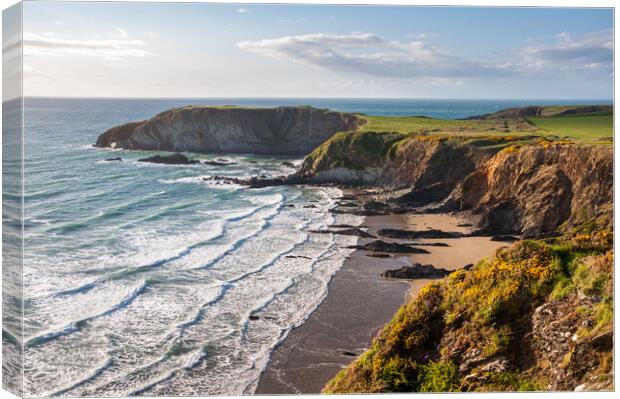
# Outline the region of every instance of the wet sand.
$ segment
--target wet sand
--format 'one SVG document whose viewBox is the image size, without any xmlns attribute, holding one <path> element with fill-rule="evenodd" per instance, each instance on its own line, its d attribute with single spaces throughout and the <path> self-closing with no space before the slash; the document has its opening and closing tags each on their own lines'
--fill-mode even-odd
<svg viewBox="0 0 620 399">
<path fill-rule="evenodd" d="M 256 394 L 286 394 L 319 393 L 328 381 L 366 349 L 383 325 L 391 319 L 398 308 L 404 303 L 406 295 L 415 295 L 429 280 L 416 280 L 412 281 L 381 278 L 380 273 L 388 269 L 395 269 L 416 262 L 453 270 L 492 254 L 497 248 L 508 244 L 490 241 L 490 237 L 467 237 L 456 239 L 426 239 L 419 242 L 445 242 L 449 247 L 423 247 L 432 253 L 379 258 L 366 257 L 367 251 L 355 251 L 331 280 L 327 297 L 305 323 L 293 330 L 280 346 L 275 349 L 256 389 Z M 362 225 L 373 235 L 380 228 L 419 230 L 431 228 L 447 231 L 469 232 L 470 227 L 457 226 L 467 222 L 451 215 L 436 214 L 432 215 L 392 215 L 367 217 Z M 381 238 L 385 241 L 405 243 L 410 240 Z M 362 244 L 374 239 L 359 239 Z"/>
</svg>

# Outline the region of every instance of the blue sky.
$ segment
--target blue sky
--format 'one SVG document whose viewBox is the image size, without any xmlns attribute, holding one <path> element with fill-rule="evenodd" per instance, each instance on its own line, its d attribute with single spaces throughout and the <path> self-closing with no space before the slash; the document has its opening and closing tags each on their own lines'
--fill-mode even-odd
<svg viewBox="0 0 620 399">
<path fill-rule="evenodd" d="M 609 99 L 613 93 L 613 11 L 609 9 L 478 8 L 355 6 L 301 6 L 133 3 L 75 3 L 27 2 L 24 7 L 25 77 L 24 91 L 26 95 L 119 97 L 354 97 L 445 98 Z"/>
</svg>

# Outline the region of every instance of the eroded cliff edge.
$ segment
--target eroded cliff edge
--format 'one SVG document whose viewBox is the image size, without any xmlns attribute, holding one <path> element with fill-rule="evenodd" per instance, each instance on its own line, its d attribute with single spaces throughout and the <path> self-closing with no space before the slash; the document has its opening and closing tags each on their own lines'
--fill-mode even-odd
<svg viewBox="0 0 620 399">
<path fill-rule="evenodd" d="M 390 191 L 387 201 L 407 208 L 423 206 L 439 202 L 444 211 L 469 211 L 479 228 L 494 234 L 521 234 L 525 237 L 534 237 L 556 232 L 561 227 L 567 227 L 610 216 L 612 209 L 613 173 L 613 150 L 610 146 L 584 145 L 530 136 L 476 136 L 406 135 L 391 133 L 361 132 L 338 133 L 306 157 L 298 175 L 306 182 L 363 185 L 382 187 Z"/>
<path fill-rule="evenodd" d="M 96 146 L 137 150 L 181 151 L 201 153 L 247 153 L 269 155 L 306 155 L 338 131 L 356 130 L 362 120 L 355 115 L 308 107 L 251 108 L 231 107 L 188 106 L 163 112 L 148 120 L 129 123 L 109 129 L 98 137 Z"/>
</svg>

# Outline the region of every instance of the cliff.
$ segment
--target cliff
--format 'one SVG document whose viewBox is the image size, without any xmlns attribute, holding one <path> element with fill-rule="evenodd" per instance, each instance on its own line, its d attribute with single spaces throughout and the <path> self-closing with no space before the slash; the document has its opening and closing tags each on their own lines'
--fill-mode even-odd
<svg viewBox="0 0 620 399">
<path fill-rule="evenodd" d="M 133 122 L 112 128 L 99 136 L 96 143 L 96 147 L 108 147 L 135 150 L 182 151 L 202 153 L 242 153 L 284 155 L 306 155 L 338 131 L 355 130 L 363 120 L 354 115 L 307 107 L 249 108 L 227 107 L 189 106 L 163 112 L 148 120 L 139 122 Z"/>
<path fill-rule="evenodd" d="M 553 232 L 562 226 L 566 227 L 601 218 L 610 219 L 612 208 L 613 168 L 613 150 L 610 146 L 592 145 L 581 145 L 569 142 L 560 142 L 533 136 L 437 135 L 404 135 L 391 133 L 355 132 L 336 135 L 314 151 L 305 159 L 298 174 L 307 181 L 313 183 L 364 184 L 402 191 L 392 201 L 405 206 L 420 206 L 442 201 L 446 211 L 471 211 L 479 227 L 496 234 L 520 233 L 527 237 L 539 236 Z"/>
<path fill-rule="evenodd" d="M 480 226 L 497 233 L 521 233 L 526 237 L 552 232 L 563 224 L 573 226 L 602 218 L 611 221 L 613 186 L 613 149 L 609 147 L 550 143 L 542 145 L 532 145 L 501 151 L 478 167 L 461 182 L 449 197 L 450 209 L 461 210 L 472 210 L 480 216 Z"/>
<path fill-rule="evenodd" d="M 406 134 L 363 131 L 337 134 L 311 153 L 303 162 L 297 176 L 311 183 L 363 184 L 385 189 L 384 201 L 408 208 L 440 203 L 441 211 L 468 211 L 480 230 L 493 234 L 521 234 L 525 239 L 480 261 L 471 270 L 461 270 L 423 288 L 416 297 L 409 298 L 373 341 L 370 348 L 330 381 L 324 389 L 325 393 L 556 390 L 604 390 L 613 388 L 612 352 L 613 348 L 613 147 L 606 145 L 591 145 L 555 137 L 534 136 L 527 132 L 511 134 L 444 134 L 418 133 Z M 553 112 L 574 112 L 557 109 Z"/>
<path fill-rule="evenodd" d="M 401 392 L 576 390 L 613 390 L 612 350 L 613 346 L 613 232 L 600 226 L 592 230 L 583 230 L 562 239 L 522 241 L 507 249 L 499 249 L 493 258 L 481 261 L 470 270 L 460 270 L 437 282 L 430 283 L 415 297 L 409 299 L 373 341 L 369 349 L 336 376 L 323 390 L 328 393 Z"/>
</svg>

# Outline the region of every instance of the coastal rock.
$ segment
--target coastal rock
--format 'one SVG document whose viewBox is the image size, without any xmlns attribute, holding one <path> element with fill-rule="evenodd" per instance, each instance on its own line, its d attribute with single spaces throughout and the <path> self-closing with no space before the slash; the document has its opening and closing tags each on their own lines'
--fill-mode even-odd
<svg viewBox="0 0 620 399">
<path fill-rule="evenodd" d="M 261 177 L 239 178 L 224 176 L 213 176 L 203 177 L 203 181 L 210 181 L 222 184 L 232 184 L 244 186 L 251 188 L 261 188 L 274 186 L 289 185 L 300 184 L 304 183 L 296 175 L 290 175 L 288 176 L 278 176 L 270 178 L 265 176 Z"/>
<path fill-rule="evenodd" d="M 376 258 L 391 258 L 392 256 L 392 255 L 385 253 L 369 253 L 364 256 Z"/>
<path fill-rule="evenodd" d="M 203 164 L 213 166 L 224 166 L 235 165 L 238 163 L 229 160 L 221 159 L 218 159 L 214 160 L 210 160 L 202 161 Z"/>
<path fill-rule="evenodd" d="M 453 232 L 446 232 L 441 230 L 433 229 L 424 230 L 416 231 L 396 229 L 388 228 L 379 229 L 377 233 L 382 236 L 390 238 L 411 239 L 434 239 L 439 238 L 444 239 L 459 238 L 463 236 L 463 233 Z"/>
<path fill-rule="evenodd" d="M 323 234 L 333 234 L 348 235 L 360 237 L 365 238 L 375 238 L 377 237 L 360 228 L 356 227 L 352 227 L 350 228 L 346 228 L 338 230 L 334 229 L 322 230 L 308 230 L 312 233 Z"/>
<path fill-rule="evenodd" d="M 306 107 L 250 108 L 228 107 L 188 106 L 165 111 L 148 120 L 130 123 L 112 128 L 98 137 L 96 146 L 137 150 L 182 151 L 201 153 L 231 153 L 289 155 L 306 155 L 337 132 L 355 130 L 362 121 L 356 115 Z"/>
<path fill-rule="evenodd" d="M 518 238 L 514 236 L 508 235 L 498 235 L 494 236 L 490 239 L 491 241 L 500 242 L 513 242 L 518 241 Z"/>
<path fill-rule="evenodd" d="M 521 235 L 526 238 L 546 236 L 561 226 L 567 227 L 602 218 L 611 220 L 613 176 L 613 148 L 606 146 L 571 144 L 538 139 L 534 136 L 520 136 L 518 140 L 526 140 L 528 144 L 520 145 L 516 138 L 492 136 L 478 138 L 475 142 L 462 136 L 451 138 L 418 134 L 403 135 L 377 132 L 348 132 L 335 135 L 305 158 L 298 174 L 305 182 L 313 184 L 365 185 L 384 188 L 398 194 L 386 201 L 355 209 L 335 209 L 335 213 L 349 213 L 359 215 L 380 215 L 413 208 L 422 209 L 435 205 L 434 211 L 471 211 L 474 224 L 483 235 Z M 572 112 L 571 109 L 558 110 L 540 112 Z M 577 112 L 586 112 L 588 107 L 578 107 Z M 522 113 L 535 112 L 523 108 Z"/>
<path fill-rule="evenodd" d="M 566 145 L 557 144 L 548 146 L 536 145 L 527 146 L 515 151 L 502 151 L 486 161 L 459 184 L 447 201 L 454 210 L 471 210 L 478 215 L 480 227 L 493 234 L 522 234 L 525 238 L 543 235 L 554 231 L 562 224 L 568 226 L 603 217 L 610 221 L 613 186 L 613 149 L 609 147 Z"/>
<path fill-rule="evenodd" d="M 157 155 L 150 157 L 137 160 L 140 162 L 155 163 L 161 164 L 180 165 L 186 165 L 197 164 L 201 162 L 196 160 L 191 160 L 184 155 L 180 153 L 176 153 L 168 156 Z"/>
<path fill-rule="evenodd" d="M 403 244 L 387 242 L 380 240 L 375 241 L 361 245 L 356 245 L 348 246 L 347 248 L 355 249 L 359 249 L 377 252 L 400 253 L 415 253 L 426 254 L 430 253 L 429 251 L 419 248 L 412 247 L 410 244 Z"/>
<path fill-rule="evenodd" d="M 450 274 L 452 272 L 441 268 L 436 268 L 432 265 L 429 264 L 425 265 L 418 263 L 416 263 L 411 266 L 404 266 L 399 269 L 391 270 L 387 270 L 381 273 L 382 278 L 383 277 L 405 279 L 421 279 L 442 278 Z"/>
</svg>

